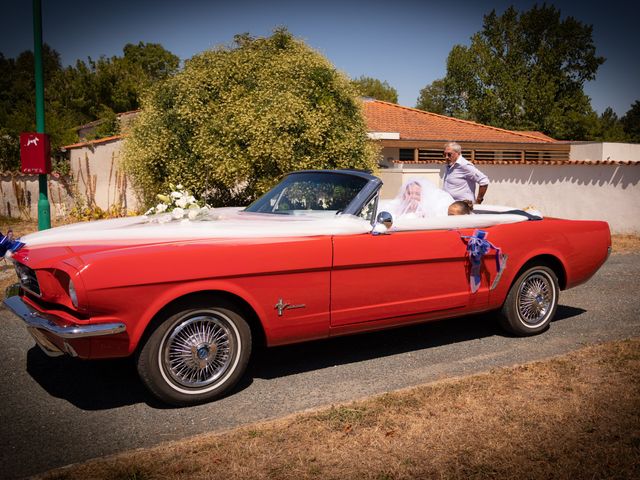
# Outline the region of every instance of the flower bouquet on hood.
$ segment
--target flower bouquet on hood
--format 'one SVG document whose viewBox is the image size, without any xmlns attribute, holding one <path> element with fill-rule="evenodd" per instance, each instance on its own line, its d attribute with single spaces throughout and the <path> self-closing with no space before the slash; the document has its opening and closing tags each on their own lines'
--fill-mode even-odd
<svg viewBox="0 0 640 480">
<path fill-rule="evenodd" d="M 152 221 L 156 221 L 163 223 L 175 220 L 180 220 L 184 221 L 195 220 L 205 216 L 210 212 L 210 207 L 201 200 L 198 200 L 192 195 L 180 184 L 176 185 L 168 184 L 172 191 L 168 194 L 159 194 L 155 197 L 161 202 L 144 213 L 146 217 L 153 215 Z"/>
</svg>

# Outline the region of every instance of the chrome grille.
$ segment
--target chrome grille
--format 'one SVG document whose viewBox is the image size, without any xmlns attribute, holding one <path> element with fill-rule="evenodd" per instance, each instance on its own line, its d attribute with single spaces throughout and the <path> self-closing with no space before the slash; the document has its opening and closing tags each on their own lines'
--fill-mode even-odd
<svg viewBox="0 0 640 480">
<path fill-rule="evenodd" d="M 34 270 L 20 263 L 15 262 L 16 271 L 21 287 L 26 290 L 40 297 L 41 293 L 37 278 Z"/>
</svg>

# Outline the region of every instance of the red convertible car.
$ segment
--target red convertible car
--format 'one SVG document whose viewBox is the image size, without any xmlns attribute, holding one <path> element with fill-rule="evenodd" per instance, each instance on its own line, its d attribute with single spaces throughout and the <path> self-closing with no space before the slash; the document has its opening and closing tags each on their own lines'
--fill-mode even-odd
<svg viewBox="0 0 640 480">
<path fill-rule="evenodd" d="M 572 221 L 484 206 L 470 215 L 395 219 L 379 196 L 381 180 L 361 171 L 296 171 L 246 209 L 213 209 L 202 219 L 174 221 L 162 214 L 68 225 L 22 237 L 25 245 L 11 256 L 21 284 L 17 294 L 4 300 L 6 305 L 21 318 L 39 346 L 50 356 L 66 354 L 84 359 L 95 359 L 134 356 L 141 381 L 160 399 L 175 406 L 207 402 L 229 392 L 245 372 L 253 347 L 258 343 L 273 346 L 394 327 L 487 311 L 497 311 L 504 327 L 515 335 L 534 335 L 547 329 L 557 309 L 559 292 L 587 281 L 609 257 L 611 241 L 608 224 L 600 221 Z"/>
</svg>

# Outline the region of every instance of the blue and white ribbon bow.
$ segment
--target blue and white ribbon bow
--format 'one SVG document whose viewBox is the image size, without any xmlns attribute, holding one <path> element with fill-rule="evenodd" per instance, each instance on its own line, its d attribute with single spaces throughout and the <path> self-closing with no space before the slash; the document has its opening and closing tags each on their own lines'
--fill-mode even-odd
<svg viewBox="0 0 640 480">
<path fill-rule="evenodd" d="M 469 279 L 472 294 L 478 291 L 481 283 L 481 269 L 483 256 L 491 250 L 496 251 L 496 268 L 497 274 L 491 287 L 491 291 L 496 287 L 502 275 L 503 270 L 506 267 L 507 255 L 502 254 L 501 249 L 495 246 L 486 240 L 487 232 L 482 230 L 475 230 L 473 236 L 462 236 L 467 242 L 467 249 L 471 266 Z"/>
<path fill-rule="evenodd" d="M 9 252 L 13 253 L 17 251 L 25 245 L 24 243 L 13 239 L 13 235 L 10 229 L 5 236 L 0 231 L 0 259 L 3 258 Z"/>
</svg>

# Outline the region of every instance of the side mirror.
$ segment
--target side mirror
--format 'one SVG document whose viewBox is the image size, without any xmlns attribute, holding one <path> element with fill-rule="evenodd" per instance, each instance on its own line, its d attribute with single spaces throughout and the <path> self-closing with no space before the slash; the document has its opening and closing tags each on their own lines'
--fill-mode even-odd
<svg viewBox="0 0 640 480">
<path fill-rule="evenodd" d="M 389 230 L 393 224 L 393 219 L 392 214 L 386 211 L 381 211 L 376 218 L 376 222 L 372 231 L 373 235 L 383 234 L 387 234 Z"/>
</svg>

